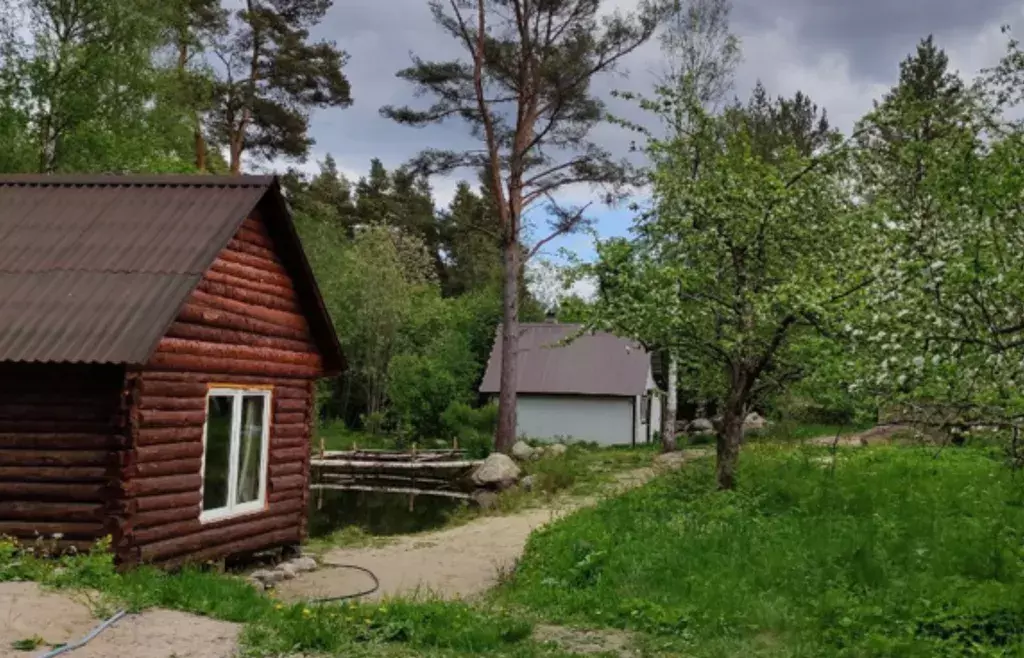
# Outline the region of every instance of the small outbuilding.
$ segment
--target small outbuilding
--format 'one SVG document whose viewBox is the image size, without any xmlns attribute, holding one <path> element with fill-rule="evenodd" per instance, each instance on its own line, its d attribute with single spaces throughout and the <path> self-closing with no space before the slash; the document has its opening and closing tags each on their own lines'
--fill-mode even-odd
<svg viewBox="0 0 1024 658">
<path fill-rule="evenodd" d="M 517 361 L 517 436 L 550 440 L 576 440 L 608 445 L 633 445 L 650 441 L 660 426 L 661 403 L 653 377 L 650 354 L 637 342 L 602 332 L 586 332 L 563 344 L 566 340 L 580 333 L 580 325 L 547 322 L 521 325 Z M 501 345 L 499 330 L 480 389 L 481 394 L 496 397 L 500 391 Z"/>
<path fill-rule="evenodd" d="M 0 176 L 0 536 L 56 538 L 61 547 L 84 547 L 107 535 L 119 564 L 154 563 L 172 566 L 300 543 L 305 534 L 315 381 L 344 369 L 339 344 L 275 177 L 149 176 Z"/>
</svg>

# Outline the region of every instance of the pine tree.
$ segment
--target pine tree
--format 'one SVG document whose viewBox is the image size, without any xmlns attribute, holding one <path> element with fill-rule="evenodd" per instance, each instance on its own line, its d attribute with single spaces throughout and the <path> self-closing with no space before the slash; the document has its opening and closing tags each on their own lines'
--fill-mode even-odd
<svg viewBox="0 0 1024 658">
<path fill-rule="evenodd" d="M 503 264 L 502 364 L 496 449 L 510 451 L 516 433 L 516 356 L 518 340 L 519 303 L 524 257 L 522 246 L 524 212 L 538 203 L 547 203 L 551 233 L 537 241 L 526 254 L 527 258 L 552 239 L 586 225 L 585 208 L 560 206 L 552 195 L 569 184 L 591 184 L 611 187 L 632 180 L 628 167 L 586 137 L 604 116 L 603 105 L 589 90 L 593 76 L 613 69 L 620 60 L 652 37 L 666 10 L 661 2 L 642 1 L 636 14 L 600 16 L 601 0 L 433 0 L 430 4 L 436 23 L 460 46 L 465 57 L 453 61 L 433 62 L 415 58 L 413 66 L 397 74 L 436 99 L 425 111 L 407 107 L 382 107 L 382 114 L 402 123 L 421 127 L 455 117 L 468 123 L 471 134 L 483 141 L 484 148 L 465 151 L 428 150 L 415 160 L 420 169 L 432 173 L 467 167 L 489 171 L 494 204 L 499 218 L 499 230 L 494 236 L 500 241 Z"/>
<path fill-rule="evenodd" d="M 348 107 L 352 102 L 350 85 L 342 70 L 348 55 L 330 42 L 312 42 L 308 31 L 320 22 L 331 5 L 331 0 L 246 0 L 244 7 L 235 12 L 225 33 L 213 48 L 221 64 L 214 86 L 214 103 L 208 117 L 211 138 L 228 148 L 231 173 L 240 173 L 243 153 L 265 160 L 281 156 L 302 160 L 314 142 L 308 133 L 310 113 L 315 108 Z"/>
</svg>

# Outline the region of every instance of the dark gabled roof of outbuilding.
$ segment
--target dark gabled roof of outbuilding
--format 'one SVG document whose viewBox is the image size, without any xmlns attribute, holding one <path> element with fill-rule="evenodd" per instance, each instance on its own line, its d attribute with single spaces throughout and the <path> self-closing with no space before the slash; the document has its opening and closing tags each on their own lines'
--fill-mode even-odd
<svg viewBox="0 0 1024 658">
<path fill-rule="evenodd" d="M 580 334 L 581 326 L 572 324 L 546 323 L 527 324 L 520 324 L 517 359 L 517 392 L 524 394 L 585 395 L 602 396 L 631 396 L 640 395 L 646 392 L 651 361 L 645 349 L 634 341 L 604 332 L 582 333 L 563 346 L 560 342 Z M 481 394 L 500 392 L 501 338 L 499 329 L 480 389 Z"/>
<path fill-rule="evenodd" d="M 291 274 L 327 372 L 340 372 L 343 362 L 338 342 L 275 176 L 86 176 L 0 175 L 0 361 L 145 364 L 201 278 L 245 220 L 258 206 L 287 269 Z"/>
</svg>

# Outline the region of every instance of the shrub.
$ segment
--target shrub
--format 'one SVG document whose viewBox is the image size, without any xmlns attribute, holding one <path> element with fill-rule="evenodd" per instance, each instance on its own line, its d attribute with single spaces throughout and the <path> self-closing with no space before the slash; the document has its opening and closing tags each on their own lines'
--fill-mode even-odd
<svg viewBox="0 0 1024 658">
<path fill-rule="evenodd" d="M 497 424 L 497 404 L 491 403 L 479 408 L 475 409 L 464 403 L 456 402 L 448 406 L 442 415 L 441 421 L 447 438 L 452 439 L 457 439 L 460 447 L 467 451 L 468 455 L 475 458 L 482 458 L 487 456 L 493 448 L 493 439 Z"/>
</svg>

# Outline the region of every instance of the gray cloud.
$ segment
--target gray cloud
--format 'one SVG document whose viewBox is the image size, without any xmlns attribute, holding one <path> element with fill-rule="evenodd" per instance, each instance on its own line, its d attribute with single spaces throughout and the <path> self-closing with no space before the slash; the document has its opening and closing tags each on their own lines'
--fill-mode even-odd
<svg viewBox="0 0 1024 658">
<path fill-rule="evenodd" d="M 801 89 L 829 111 L 835 124 L 847 130 L 896 79 L 899 61 L 928 33 L 935 33 L 940 44 L 947 49 L 955 66 L 969 74 L 995 62 L 1006 43 L 997 30 L 1002 22 L 1024 23 L 1022 0 L 747 0 L 734 0 L 734 29 L 743 41 L 744 61 L 737 74 L 736 91 L 742 98 L 758 78 L 775 94 L 789 94 Z M 457 46 L 432 23 L 426 0 L 337 0 L 316 36 L 334 40 L 352 56 L 346 71 L 352 82 L 355 105 L 349 109 L 318 112 L 312 128 L 316 141 L 314 160 L 332 152 L 344 171 L 357 177 L 367 171 L 370 158 L 379 157 L 387 167 L 396 167 L 423 148 L 440 146 L 458 148 L 475 146 L 459 122 L 419 130 L 393 124 L 377 114 L 381 105 L 413 102 L 410 87 L 394 74 L 410 63 L 410 51 L 432 60 L 460 54 Z M 660 65 L 657 44 L 651 42 L 622 63 L 630 76 L 607 76 L 594 81 L 594 90 L 605 97 L 611 89 L 647 90 Z M 617 153 L 625 153 L 633 136 L 614 126 L 601 126 L 592 137 Z M 454 188 L 455 178 L 434 181 L 439 202 L 445 202 Z M 610 101 L 611 111 L 636 119 L 639 113 L 631 104 Z M 615 5 L 628 8 L 636 0 L 616 0 Z M 586 197 L 586 190 L 572 190 L 571 197 Z M 462 178 L 476 178 L 470 171 Z"/>
</svg>

